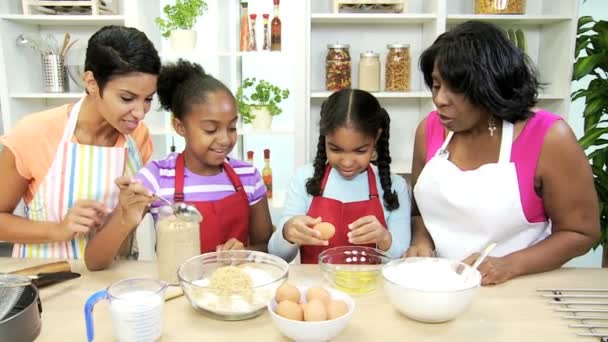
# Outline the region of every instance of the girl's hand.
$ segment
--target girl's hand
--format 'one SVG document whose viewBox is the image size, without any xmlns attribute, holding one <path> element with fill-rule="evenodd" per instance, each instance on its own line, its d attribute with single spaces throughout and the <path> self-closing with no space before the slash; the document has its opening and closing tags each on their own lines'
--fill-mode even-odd
<svg viewBox="0 0 608 342">
<path fill-rule="evenodd" d="M 421 244 L 417 244 L 419 245 L 412 245 L 408 248 L 403 256 L 404 257 L 431 257 L 435 256 L 434 251 L 430 246 Z"/>
<path fill-rule="evenodd" d="M 321 217 L 313 218 L 306 215 L 301 215 L 299 216 L 295 216 L 286 222 L 283 228 L 283 235 L 286 240 L 293 244 L 304 245 L 328 246 L 328 241 L 319 239 L 320 235 L 319 231 L 312 229 L 316 224 L 321 223 Z"/>
<path fill-rule="evenodd" d="M 108 210 L 103 203 L 91 200 L 79 200 L 69 209 L 64 218 L 58 225 L 59 229 L 52 229 L 50 239 L 53 241 L 66 241 L 71 240 L 76 234 L 85 234 L 100 227 L 104 221 L 108 213 Z"/>
<path fill-rule="evenodd" d="M 515 266 L 504 257 L 491 257 L 487 256 L 479 266 L 478 269 L 482 277 L 482 285 L 486 286 L 489 285 L 496 285 L 505 282 L 518 276 Z M 462 261 L 471 266 L 479 256 L 479 253 L 474 253 Z"/>
<path fill-rule="evenodd" d="M 391 237 L 390 233 L 378 220 L 374 215 L 369 215 L 360 218 L 347 226 L 351 230 L 347 235 L 351 244 L 369 244 L 386 245 L 388 240 L 390 242 Z"/>
<path fill-rule="evenodd" d="M 123 224 L 136 226 L 141 221 L 143 216 L 150 205 L 155 199 L 153 193 L 142 185 L 140 181 L 127 176 L 123 176 L 116 179 L 115 183 L 120 189 L 118 208 L 122 217 Z"/>
<path fill-rule="evenodd" d="M 216 248 L 216 251 L 231 250 L 244 250 L 245 248 L 244 244 L 235 238 L 231 238 L 222 245 L 218 245 Z"/>
</svg>

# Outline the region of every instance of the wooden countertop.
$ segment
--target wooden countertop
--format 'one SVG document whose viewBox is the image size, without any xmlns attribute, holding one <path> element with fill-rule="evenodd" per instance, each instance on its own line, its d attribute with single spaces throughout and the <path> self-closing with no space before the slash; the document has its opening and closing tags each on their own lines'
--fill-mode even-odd
<svg viewBox="0 0 608 342">
<path fill-rule="evenodd" d="M 439 324 L 425 324 L 408 319 L 393 308 L 381 288 L 372 294 L 355 296 L 356 310 L 347 328 L 333 341 L 510 341 L 551 341 L 598 341 L 598 338 L 578 337 L 574 328 L 568 328 L 569 322 L 560 318 L 563 314 L 556 311 L 535 289 L 543 287 L 558 288 L 608 288 L 608 269 L 583 269 L 563 268 L 552 272 L 519 278 L 502 285 L 482 288 L 469 309 L 453 321 Z M 94 292 L 104 288 L 114 281 L 132 277 L 156 277 L 155 263 L 118 261 L 108 270 L 97 272 L 88 272 L 82 262 L 71 262 L 73 271 L 81 273 L 83 277 L 41 289 L 42 315 L 42 329 L 37 341 L 85 341 L 84 302 Z M 165 303 L 163 317 L 163 341 L 287 341 L 274 326 L 269 314 L 265 313 L 254 319 L 235 322 L 218 321 L 207 317 L 192 308 L 184 296 Z M 304 265 L 291 265 L 289 282 L 298 285 L 322 285 L 322 278 L 318 266 Z M 110 316 L 107 302 L 103 301 L 96 305 L 94 313 L 96 341 L 113 341 Z M 44 260 L 0 258 L 0 271 L 7 272 L 48 262 Z"/>
</svg>

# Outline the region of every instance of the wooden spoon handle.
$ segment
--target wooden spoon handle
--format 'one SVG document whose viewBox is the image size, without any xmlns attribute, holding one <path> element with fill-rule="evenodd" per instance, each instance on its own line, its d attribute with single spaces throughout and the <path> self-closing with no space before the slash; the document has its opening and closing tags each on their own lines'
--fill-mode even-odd
<svg viewBox="0 0 608 342">
<path fill-rule="evenodd" d="M 22 269 L 10 273 L 13 274 L 26 275 L 36 275 L 40 273 L 66 272 L 70 272 L 71 268 L 70 264 L 66 261 L 58 261 L 60 262 L 47 263 L 35 266 Z"/>
</svg>

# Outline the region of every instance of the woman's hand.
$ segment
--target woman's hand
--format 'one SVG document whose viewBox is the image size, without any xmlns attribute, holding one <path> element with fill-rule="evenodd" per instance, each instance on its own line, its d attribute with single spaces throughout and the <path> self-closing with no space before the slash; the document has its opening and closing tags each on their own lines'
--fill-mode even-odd
<svg viewBox="0 0 608 342">
<path fill-rule="evenodd" d="M 421 244 L 417 244 L 419 245 L 412 245 L 408 248 L 403 256 L 404 257 L 431 257 L 435 256 L 433 248 L 427 245 Z"/>
<path fill-rule="evenodd" d="M 489 285 L 495 285 L 503 283 L 518 276 L 515 266 L 504 257 L 491 257 L 487 256 L 479 266 L 478 269 L 482 277 L 482 285 L 486 286 Z M 471 266 L 479 256 L 479 253 L 474 253 L 462 261 Z"/>
<path fill-rule="evenodd" d="M 283 235 L 286 240 L 294 244 L 303 245 L 308 245 L 327 246 L 329 241 L 319 239 L 320 235 L 319 231 L 312 229 L 318 223 L 322 222 L 320 217 L 314 218 L 304 215 L 295 216 L 286 222 L 283 228 Z"/>
<path fill-rule="evenodd" d="M 141 220 L 147 209 L 154 200 L 154 196 L 152 192 L 143 186 L 140 181 L 127 176 L 123 176 L 116 179 L 115 183 L 120 189 L 118 208 L 120 211 L 122 222 L 125 224 L 136 226 Z"/>
<path fill-rule="evenodd" d="M 348 225 L 350 231 L 347 235 L 351 244 L 377 244 L 380 248 L 385 250 L 390 247 L 391 237 L 390 233 L 378 220 L 376 216 L 372 215 L 368 215 L 360 218 Z"/>
<path fill-rule="evenodd" d="M 64 218 L 58 225 L 59 229 L 52 229 L 50 237 L 51 241 L 66 241 L 71 240 L 76 234 L 85 234 L 100 227 L 104 221 L 108 213 L 108 210 L 103 203 L 91 200 L 79 200 L 69 209 Z"/>
<path fill-rule="evenodd" d="M 245 248 L 244 244 L 235 238 L 231 238 L 222 245 L 218 245 L 216 248 L 216 251 L 233 250 L 244 250 Z"/>
</svg>

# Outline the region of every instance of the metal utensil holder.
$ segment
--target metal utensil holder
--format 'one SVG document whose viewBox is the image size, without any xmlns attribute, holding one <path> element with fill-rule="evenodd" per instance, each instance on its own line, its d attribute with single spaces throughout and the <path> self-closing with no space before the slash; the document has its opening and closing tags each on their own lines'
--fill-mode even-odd
<svg viewBox="0 0 608 342">
<path fill-rule="evenodd" d="M 608 301 L 608 289 L 592 288 L 542 288 L 537 290 L 544 298 L 549 299 L 549 303 L 558 306 L 553 310 L 566 314 L 561 318 L 577 322 L 573 324 L 569 324 L 569 328 L 586 329 L 586 332 L 576 332 L 580 336 L 586 336 L 599 337 L 601 342 L 608 342 Z"/>
<path fill-rule="evenodd" d="M 54 54 L 45 54 L 41 56 L 42 64 L 43 87 L 45 92 L 59 93 L 68 91 L 67 74 L 66 68 L 64 64 L 63 56 Z"/>
</svg>

